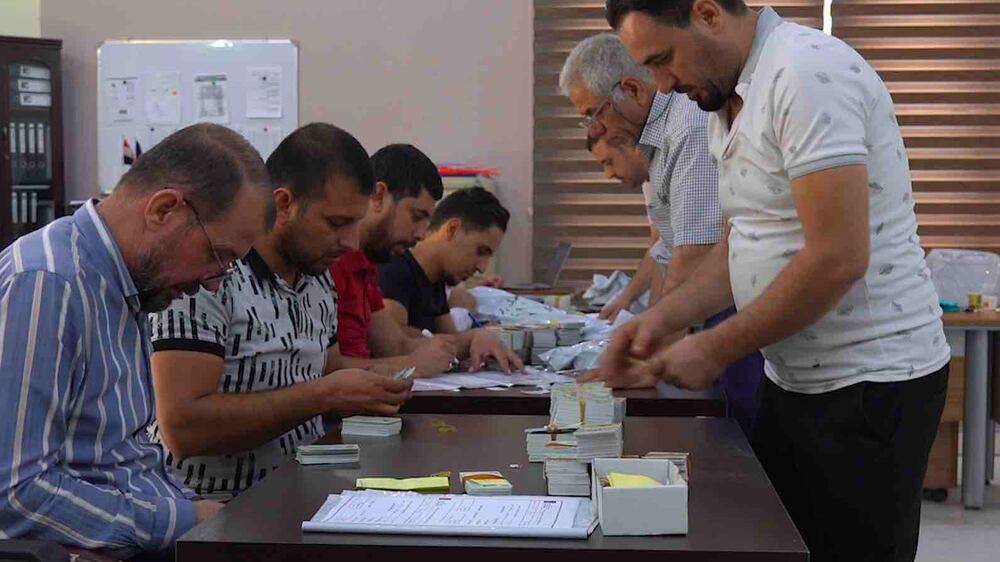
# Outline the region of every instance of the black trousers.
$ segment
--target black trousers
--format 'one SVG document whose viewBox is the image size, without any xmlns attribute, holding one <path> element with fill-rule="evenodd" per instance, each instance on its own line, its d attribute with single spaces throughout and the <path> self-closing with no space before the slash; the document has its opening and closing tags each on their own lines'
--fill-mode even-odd
<svg viewBox="0 0 1000 562">
<path fill-rule="evenodd" d="M 753 448 L 810 550 L 813 562 L 844 561 L 912 562 L 918 543 L 922 489 L 930 449 L 935 439 L 946 396 L 948 365 L 935 373 L 909 381 L 886 383 L 860 383 L 825 394 L 809 395 L 785 391 L 766 378 L 761 384 L 759 409 L 753 432 Z"/>
</svg>

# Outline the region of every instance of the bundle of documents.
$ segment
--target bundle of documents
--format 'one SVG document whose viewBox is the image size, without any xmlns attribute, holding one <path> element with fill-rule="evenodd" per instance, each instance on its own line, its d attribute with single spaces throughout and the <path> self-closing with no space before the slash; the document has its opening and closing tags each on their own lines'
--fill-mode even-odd
<svg viewBox="0 0 1000 562">
<path fill-rule="evenodd" d="M 512 492 L 512 486 L 510 482 L 503 478 L 502 473 L 495 471 L 475 471 L 471 472 L 460 472 L 460 478 L 463 483 L 466 494 L 478 496 L 491 496 L 510 495 Z"/>
<path fill-rule="evenodd" d="M 583 341 L 583 331 L 586 324 L 582 321 L 560 321 L 556 330 L 557 346 L 562 347 L 575 345 Z"/>
<path fill-rule="evenodd" d="M 510 349 L 523 360 L 528 358 L 530 354 L 530 350 L 529 333 L 523 329 L 515 326 L 505 326 L 501 327 L 491 327 L 487 329 L 499 339 Z"/>
<path fill-rule="evenodd" d="M 554 384 L 551 390 L 550 407 L 550 424 L 560 428 L 581 424 L 600 424 L 623 423 L 625 415 L 625 398 L 614 398 L 611 389 L 602 382 L 580 384 L 572 383 Z"/>
<path fill-rule="evenodd" d="M 596 458 L 617 458 L 621 457 L 623 450 L 622 424 L 590 425 L 582 425 L 574 434 L 577 442 L 577 453 L 576 460 L 583 462 L 589 462 Z"/>
<path fill-rule="evenodd" d="M 364 533 L 422 535 L 531 537 L 585 540 L 596 526 L 596 515 L 589 498 L 555 498 L 544 496 L 473 497 L 466 495 L 425 495 L 367 490 L 355 491 L 347 490 L 338 495 L 330 495 L 316 514 L 302 525 L 302 530 L 312 532 Z"/>
<path fill-rule="evenodd" d="M 540 365 L 545 363 L 540 356 L 558 346 L 558 339 L 556 330 L 553 326 L 543 325 L 538 325 L 529 327 L 531 335 L 531 364 Z"/>
<path fill-rule="evenodd" d="M 359 463 L 360 449 L 357 444 L 336 444 L 322 445 L 318 444 L 316 445 L 306 445 L 298 447 L 295 454 L 297 462 L 304 465 L 323 464 L 346 465 Z"/>
<path fill-rule="evenodd" d="M 573 460 L 555 459 L 545 460 L 544 467 L 544 474 L 547 484 L 549 495 L 560 496 L 590 496 L 591 490 L 590 468 L 588 464 Z"/>
<path fill-rule="evenodd" d="M 681 476 L 685 482 L 689 482 L 690 466 L 690 454 L 683 452 L 649 452 L 642 458 L 649 459 L 659 459 L 670 460 L 678 469 Z"/>
<path fill-rule="evenodd" d="M 341 435 L 348 435 L 383 437 L 399 434 L 401 430 L 402 422 L 401 418 L 389 417 L 363 416 L 353 416 L 342 419 L 342 424 Z"/>
<path fill-rule="evenodd" d="M 576 459 L 578 452 L 577 448 L 576 427 L 566 428 L 541 427 L 526 429 L 526 444 L 529 462 L 540 462 L 550 459 Z"/>
</svg>

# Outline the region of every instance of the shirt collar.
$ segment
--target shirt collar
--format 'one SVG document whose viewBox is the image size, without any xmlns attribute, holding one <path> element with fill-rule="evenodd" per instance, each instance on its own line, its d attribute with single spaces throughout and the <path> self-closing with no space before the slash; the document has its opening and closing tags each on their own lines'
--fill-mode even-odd
<svg viewBox="0 0 1000 562">
<path fill-rule="evenodd" d="M 409 249 L 403 254 L 403 258 L 410 264 L 412 271 L 414 271 L 417 284 L 421 286 L 429 286 L 433 284 L 430 280 L 425 271 Z"/>
<path fill-rule="evenodd" d="M 651 147 L 658 149 L 662 147 L 665 131 L 665 124 L 666 120 L 674 93 L 664 93 L 657 90 L 654 96 L 651 108 L 641 135 L 639 140 L 639 144 Z"/>
<path fill-rule="evenodd" d="M 138 310 L 138 290 L 132 278 L 117 242 L 97 210 L 98 200 L 91 199 L 73 214 L 73 222 L 81 231 L 81 243 L 88 249 L 91 256 L 95 259 L 100 270 L 108 272 L 113 271 L 121 294 L 133 309 Z"/>
<path fill-rule="evenodd" d="M 255 277 L 258 281 L 265 282 L 270 281 L 274 278 L 274 274 L 269 266 L 260 255 L 255 248 L 251 248 L 243 260 L 247 265 Z"/>
<path fill-rule="evenodd" d="M 784 21 L 772 7 L 764 7 L 758 14 L 753 40 L 749 54 L 739 77 L 736 90 L 738 95 L 743 96 L 747 86 L 751 81 L 759 61 L 764 46 L 772 31 Z"/>
<path fill-rule="evenodd" d="M 337 265 L 342 268 L 346 272 L 352 274 L 360 272 L 376 273 L 376 266 L 370 261 L 362 250 L 353 250 L 346 253 L 338 259 Z"/>
</svg>

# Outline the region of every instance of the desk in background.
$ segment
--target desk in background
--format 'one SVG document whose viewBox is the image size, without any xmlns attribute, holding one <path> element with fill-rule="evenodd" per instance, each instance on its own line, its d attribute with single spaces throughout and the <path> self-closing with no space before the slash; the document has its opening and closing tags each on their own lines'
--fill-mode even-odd
<svg viewBox="0 0 1000 562">
<path fill-rule="evenodd" d="M 523 392 L 529 387 L 516 387 L 504 390 L 469 389 L 458 391 L 415 392 L 402 409 L 401 413 L 428 414 L 450 413 L 459 414 L 549 415 L 550 399 L 548 394 L 531 394 Z M 614 391 L 615 396 L 626 397 L 627 416 L 725 417 L 727 412 L 726 399 L 722 390 L 716 387 L 703 391 L 690 391 L 660 383 L 656 388 L 625 390 Z"/>
</svg>

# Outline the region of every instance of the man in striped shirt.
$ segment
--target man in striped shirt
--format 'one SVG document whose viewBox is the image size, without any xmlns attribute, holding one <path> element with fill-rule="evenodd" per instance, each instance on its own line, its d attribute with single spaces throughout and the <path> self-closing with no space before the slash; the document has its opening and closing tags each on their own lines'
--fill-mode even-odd
<svg viewBox="0 0 1000 562">
<path fill-rule="evenodd" d="M 153 315 L 153 374 L 157 399 L 157 423 L 152 435 L 167 448 L 170 468 L 199 495 L 210 499 L 227 500 L 252 486 L 292 455 L 299 445 L 308 445 L 323 435 L 323 413 L 393 415 L 408 396 L 410 384 L 362 369 L 380 360 L 344 357 L 338 352 L 337 299 L 328 270 L 335 260 L 358 244 L 358 220 L 365 214 L 374 182 L 368 153 L 351 134 L 327 123 L 313 123 L 298 129 L 281 142 L 268 159 L 276 218 L 273 226 L 236 265 L 217 292 L 202 291 L 173 303 L 169 308 Z"/>
<path fill-rule="evenodd" d="M 264 228 L 269 182 L 261 157 L 241 136 L 221 126 L 202 124 L 179 130 L 145 153 L 123 177 L 112 194 L 102 202 L 90 201 L 74 214 L 15 241 L 0 254 L 0 407 L 10 428 L 0 434 L 0 538 L 31 537 L 89 549 L 104 549 L 118 557 L 165 549 L 180 535 L 222 506 L 214 502 L 198 501 L 166 472 L 162 448 L 148 439 L 144 429 L 154 418 L 147 312 L 161 309 L 180 294 L 194 292 L 202 285 L 213 290 L 231 262 L 246 253 Z"/>
</svg>

